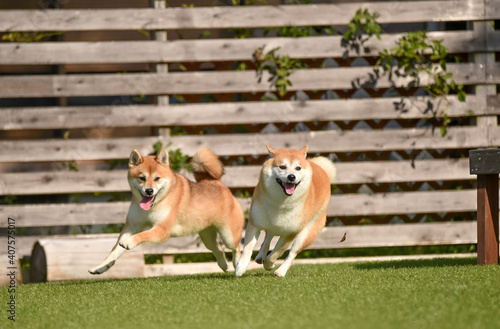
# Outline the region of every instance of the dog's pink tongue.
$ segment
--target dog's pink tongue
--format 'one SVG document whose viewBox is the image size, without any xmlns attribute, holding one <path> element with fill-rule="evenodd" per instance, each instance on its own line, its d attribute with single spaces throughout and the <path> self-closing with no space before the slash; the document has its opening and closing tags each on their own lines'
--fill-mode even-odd
<svg viewBox="0 0 500 329">
<path fill-rule="evenodd" d="M 140 207 L 144 210 L 148 211 L 151 207 L 152 205 L 153 197 L 148 197 L 144 196 L 140 203 Z"/>
<path fill-rule="evenodd" d="M 285 190 L 287 195 L 292 195 L 294 192 L 295 188 L 295 184 L 289 183 L 284 183 Z"/>
</svg>

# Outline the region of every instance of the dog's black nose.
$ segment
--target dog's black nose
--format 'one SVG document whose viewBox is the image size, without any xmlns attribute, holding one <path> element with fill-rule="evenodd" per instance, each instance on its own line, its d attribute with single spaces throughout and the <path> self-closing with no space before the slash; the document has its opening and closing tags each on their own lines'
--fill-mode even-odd
<svg viewBox="0 0 500 329">
<path fill-rule="evenodd" d="M 293 174 L 289 174 L 287 177 L 289 181 L 293 182 L 294 180 L 295 182 L 296 176 Z"/>
<path fill-rule="evenodd" d="M 153 195 L 154 191 L 152 188 L 147 188 L 145 191 L 147 195 L 148 196 L 149 196 Z"/>
</svg>

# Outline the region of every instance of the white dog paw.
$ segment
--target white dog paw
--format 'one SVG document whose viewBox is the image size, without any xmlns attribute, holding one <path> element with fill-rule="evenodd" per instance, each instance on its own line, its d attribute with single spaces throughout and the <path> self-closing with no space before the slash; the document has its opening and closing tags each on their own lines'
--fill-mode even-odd
<svg viewBox="0 0 500 329">
<path fill-rule="evenodd" d="M 99 273 L 97 269 L 93 268 L 92 268 L 88 270 L 89 273 L 94 275 L 97 274 L 102 274 L 100 273 Z"/>
<path fill-rule="evenodd" d="M 110 269 L 115 263 L 115 261 L 113 261 L 105 265 L 102 265 L 102 264 L 93 268 L 89 269 L 89 273 L 94 275 L 98 275 L 103 273 Z"/>
<path fill-rule="evenodd" d="M 242 276 L 246 272 L 246 268 L 242 268 L 241 265 L 239 268 L 237 265 L 235 272 L 235 276 L 238 278 Z"/>
<path fill-rule="evenodd" d="M 131 242 L 131 239 L 130 239 L 126 241 L 120 241 L 119 244 L 121 247 L 127 250 L 129 250 L 133 248 L 134 247 Z"/>
<path fill-rule="evenodd" d="M 268 260 L 264 261 L 264 269 L 268 271 L 272 270 L 275 266 L 275 263 Z"/>
<path fill-rule="evenodd" d="M 282 268 L 278 268 L 274 273 L 275 276 L 280 277 L 285 277 L 286 273 L 287 273 L 287 269 L 283 270 Z"/>
</svg>

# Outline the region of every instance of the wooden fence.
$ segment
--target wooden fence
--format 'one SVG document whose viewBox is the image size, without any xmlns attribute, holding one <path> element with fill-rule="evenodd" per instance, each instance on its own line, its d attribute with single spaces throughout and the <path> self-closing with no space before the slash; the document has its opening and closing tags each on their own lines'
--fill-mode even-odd
<svg viewBox="0 0 500 329">
<path fill-rule="evenodd" d="M 223 180 L 234 192 L 253 191 L 261 164 L 267 156 L 265 145 L 299 148 L 308 143 L 310 155 L 322 154 L 336 160 L 338 172 L 328 213 L 329 224 L 311 249 L 476 244 L 475 212 L 476 208 L 475 176 L 469 175 L 468 149 L 500 146 L 500 130 L 496 122 L 500 109 L 496 86 L 500 81 L 500 64 L 496 61 L 500 46 L 500 33 L 493 21 L 500 18 L 500 3 L 491 1 L 427 1 L 363 2 L 334 4 L 227 7 L 113 9 L 0 10 L 0 33 L 58 31 L 66 33 L 45 42 L 0 42 L 0 71 L 24 73 L 0 75 L 0 150 L 0 194 L 6 196 L 0 208 L 1 228 L 7 228 L 7 218 L 14 218 L 18 230 L 16 256 L 32 256 L 32 277 L 39 281 L 90 277 L 85 270 L 104 258 L 117 236 L 103 233 L 106 225 L 123 223 L 128 209 L 126 170 L 117 160 L 126 159 L 133 148 L 149 154 L 157 141 L 190 156 L 201 146 L 210 146 L 228 167 Z M 381 39 L 367 42 L 370 53 L 344 55 L 340 35 L 318 35 L 299 38 L 262 35 L 262 27 L 303 26 L 334 26 L 342 30 L 360 7 L 380 14 L 378 21 L 390 29 L 395 23 L 414 23 L 423 28 L 434 26 L 428 37 L 441 40 L 462 62 L 447 65 L 455 81 L 466 86 L 467 102 L 459 102 L 453 95 L 439 105 L 438 117 L 446 113 L 452 122 L 445 137 L 438 132 L 441 121 L 421 109 L 429 103 L 439 103 L 417 89 L 396 88 L 399 95 L 386 95 L 391 83 L 382 78 L 375 87 L 354 88 L 355 82 L 371 74 L 378 50 L 392 47 L 410 24 L 398 24 L 399 32 L 383 34 Z M 169 274 L 200 269 L 199 264 L 145 265 L 143 254 L 169 254 L 206 252 L 194 238 L 174 238 L 165 244 L 140 246 L 107 274 L 114 277 Z M 279 53 L 306 60 L 310 68 L 293 71 L 289 93 L 275 101 L 261 100 L 271 91 L 265 76 L 260 84 L 252 67 L 252 53 L 263 45 L 267 51 L 280 46 Z M 70 40 L 70 31 L 131 31 L 150 30 L 151 40 L 98 41 Z M 172 34 L 207 29 L 218 31 L 213 38 L 168 40 Z M 232 29 L 247 28 L 257 36 L 245 39 L 229 38 Z M 112 65 L 138 64 L 139 70 L 123 72 Z M 406 111 L 395 110 L 394 102 L 406 101 Z M 247 63 L 249 70 L 236 70 L 234 62 Z M 90 224 L 92 235 L 70 234 L 86 230 Z M 92 64 L 109 65 L 102 71 L 94 70 Z M 246 208 L 250 199 L 239 198 Z M 6 246 L 6 237 L 1 237 L 0 244 Z M 107 169 L 114 160 L 115 170 Z M 339 242 L 346 232 L 346 241 Z"/>
</svg>

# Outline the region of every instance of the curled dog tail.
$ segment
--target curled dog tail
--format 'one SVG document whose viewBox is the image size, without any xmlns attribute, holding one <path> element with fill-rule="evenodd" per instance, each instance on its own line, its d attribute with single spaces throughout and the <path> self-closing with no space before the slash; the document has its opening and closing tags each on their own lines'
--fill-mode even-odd
<svg viewBox="0 0 500 329">
<path fill-rule="evenodd" d="M 211 149 L 204 147 L 198 150 L 193 157 L 191 163 L 192 170 L 196 181 L 199 182 L 203 180 L 220 180 L 224 173 L 224 168 L 222 163 L 219 158 L 215 155 Z"/>
<path fill-rule="evenodd" d="M 308 160 L 316 164 L 322 168 L 327 174 L 330 180 L 330 182 L 332 182 L 336 176 L 337 171 L 335 166 L 332 161 L 331 162 L 328 158 L 319 156 Z"/>
</svg>

